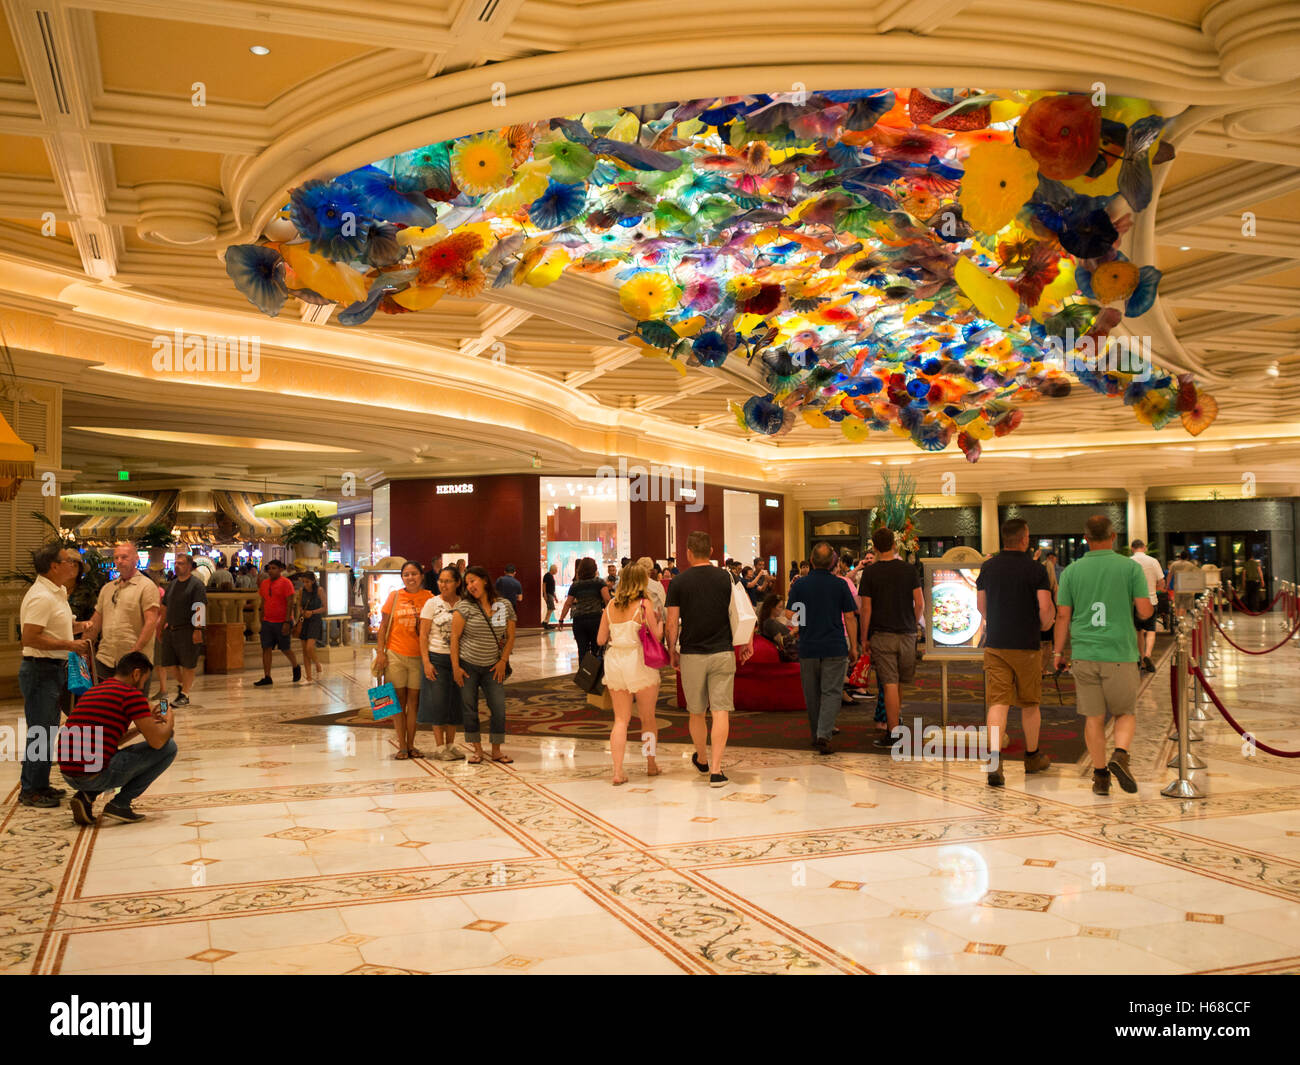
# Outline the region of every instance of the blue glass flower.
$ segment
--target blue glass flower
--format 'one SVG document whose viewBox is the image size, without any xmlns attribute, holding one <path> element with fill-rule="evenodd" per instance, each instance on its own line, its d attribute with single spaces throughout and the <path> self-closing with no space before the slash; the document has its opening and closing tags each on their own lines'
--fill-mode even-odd
<svg viewBox="0 0 1300 1065">
<path fill-rule="evenodd" d="M 353 192 L 365 214 L 372 218 L 406 226 L 429 226 L 436 220 L 436 213 L 424 194 L 425 184 L 417 174 L 390 174 L 374 166 L 367 166 L 346 175 L 342 180 Z"/>
<path fill-rule="evenodd" d="M 315 180 L 291 190 L 290 218 L 300 234 L 309 241 L 310 250 L 337 262 L 346 262 L 363 259 L 372 219 L 365 213 L 352 187 L 346 183 Z"/>
<path fill-rule="evenodd" d="M 240 292 L 256 307 L 265 314 L 273 317 L 278 315 L 288 295 L 285 279 L 285 262 L 279 251 L 274 248 L 256 244 L 230 246 L 226 251 L 225 262 L 226 272 Z"/>
<path fill-rule="evenodd" d="M 726 360 L 728 352 L 725 340 L 719 332 L 713 331 L 707 331 L 697 336 L 693 342 L 692 349 L 696 358 L 702 366 L 715 367 L 721 366 Z"/>
<path fill-rule="evenodd" d="M 1124 312 L 1126 317 L 1137 317 L 1147 312 L 1153 306 L 1162 272 L 1154 266 L 1147 265 L 1140 268 L 1138 284 L 1126 302 Z"/>
<path fill-rule="evenodd" d="M 586 203 L 586 186 L 562 184 L 552 181 L 544 193 L 530 204 L 528 208 L 529 217 L 536 226 L 543 229 L 554 229 L 578 218 L 583 213 Z"/>
</svg>

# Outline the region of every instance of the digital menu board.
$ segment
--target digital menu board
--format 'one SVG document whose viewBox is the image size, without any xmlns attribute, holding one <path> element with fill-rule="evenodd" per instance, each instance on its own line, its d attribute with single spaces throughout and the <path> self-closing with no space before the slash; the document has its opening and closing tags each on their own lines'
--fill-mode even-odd
<svg viewBox="0 0 1300 1065">
<path fill-rule="evenodd" d="M 942 558 L 923 560 L 923 592 L 925 608 L 926 653 L 939 656 L 972 657 L 982 645 L 985 634 L 985 620 L 979 611 L 976 584 L 983 559 L 979 554 L 968 548 L 955 548 Z"/>
</svg>

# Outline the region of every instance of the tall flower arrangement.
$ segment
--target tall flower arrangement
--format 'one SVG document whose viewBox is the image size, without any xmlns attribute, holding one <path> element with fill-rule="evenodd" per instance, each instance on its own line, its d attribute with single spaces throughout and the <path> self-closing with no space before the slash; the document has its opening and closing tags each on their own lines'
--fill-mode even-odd
<svg viewBox="0 0 1300 1065">
<path fill-rule="evenodd" d="M 882 480 L 879 502 L 872 512 L 871 529 L 888 528 L 894 532 L 896 549 L 900 555 L 915 554 L 919 552 L 919 528 L 915 519 L 917 508 L 915 479 L 901 472 L 893 482 L 887 474 Z"/>
</svg>

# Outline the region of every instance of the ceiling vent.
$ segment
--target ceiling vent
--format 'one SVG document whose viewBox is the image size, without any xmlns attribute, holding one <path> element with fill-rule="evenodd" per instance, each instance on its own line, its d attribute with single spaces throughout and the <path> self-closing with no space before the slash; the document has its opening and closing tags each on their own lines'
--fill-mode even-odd
<svg viewBox="0 0 1300 1065">
<path fill-rule="evenodd" d="M 60 59 L 55 41 L 55 36 L 50 13 L 44 10 L 37 10 L 35 14 L 39 25 L 52 85 L 58 110 L 61 115 L 68 117 L 71 113 Z M 496 0 L 489 0 L 490 4 L 495 4 Z"/>
<path fill-rule="evenodd" d="M 493 18 L 496 14 L 500 4 L 500 0 L 485 0 L 483 6 L 478 15 L 478 22 L 484 24 L 490 23 Z"/>
<path fill-rule="evenodd" d="M 102 257 L 98 236 L 99 235 L 92 231 L 87 234 L 88 249 L 93 259 L 98 260 L 102 260 L 103 256 Z"/>
</svg>

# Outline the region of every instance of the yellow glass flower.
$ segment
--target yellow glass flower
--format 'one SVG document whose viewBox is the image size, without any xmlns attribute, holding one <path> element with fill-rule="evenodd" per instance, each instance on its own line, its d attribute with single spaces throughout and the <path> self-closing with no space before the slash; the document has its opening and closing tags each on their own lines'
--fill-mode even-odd
<svg viewBox="0 0 1300 1065">
<path fill-rule="evenodd" d="M 1134 413 L 1139 422 L 1146 425 L 1151 425 L 1167 411 L 1170 401 L 1164 393 L 1153 391 L 1145 394 L 1134 403 Z"/>
<path fill-rule="evenodd" d="M 995 233 L 1011 221 L 1019 210 L 1032 196 L 1038 184 L 1038 167 L 1031 155 L 1012 144 L 984 143 L 972 149 L 968 158 L 959 196 L 964 220 L 981 233 Z"/>
<path fill-rule="evenodd" d="M 451 152 L 450 161 L 452 175 L 461 190 L 472 195 L 480 195 L 504 188 L 512 181 L 514 173 L 512 152 L 508 144 L 495 133 L 484 133 L 458 142 Z"/>
<path fill-rule="evenodd" d="M 645 273 L 632 278 L 620 287 L 619 296 L 623 309 L 639 322 L 658 318 L 672 305 L 677 293 L 677 287 L 669 276 L 659 273 Z"/>
<path fill-rule="evenodd" d="M 506 215 L 538 198 L 546 191 L 549 181 L 550 163 L 546 160 L 535 160 L 523 164 L 518 170 L 512 184 L 486 198 L 481 205 L 488 211 Z"/>
</svg>

